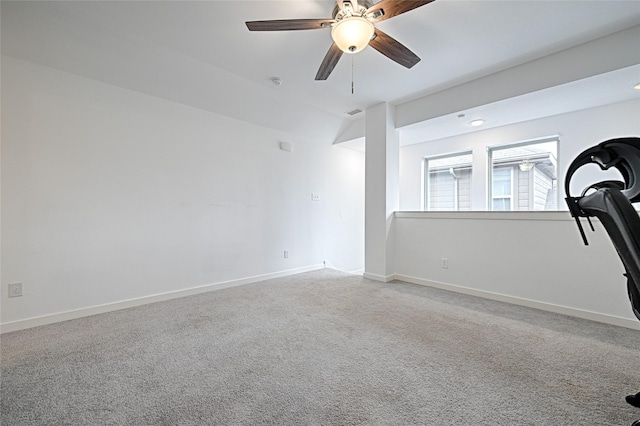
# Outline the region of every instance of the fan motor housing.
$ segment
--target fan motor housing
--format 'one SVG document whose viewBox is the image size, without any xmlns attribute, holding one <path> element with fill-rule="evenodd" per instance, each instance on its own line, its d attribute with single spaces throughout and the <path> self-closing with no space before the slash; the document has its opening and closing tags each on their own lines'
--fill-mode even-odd
<svg viewBox="0 0 640 426">
<path fill-rule="evenodd" d="M 374 0 L 362 0 L 358 1 L 358 6 L 363 7 L 366 9 L 368 9 L 375 4 Z M 337 2 L 336 3 L 333 8 L 332 15 L 332 19 L 336 19 L 336 17 L 341 10 Z"/>
</svg>

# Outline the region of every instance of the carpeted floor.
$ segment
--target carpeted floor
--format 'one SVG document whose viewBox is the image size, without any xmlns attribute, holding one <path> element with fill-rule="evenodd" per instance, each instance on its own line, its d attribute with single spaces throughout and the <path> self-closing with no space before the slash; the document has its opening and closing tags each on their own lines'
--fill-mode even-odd
<svg viewBox="0 0 640 426">
<path fill-rule="evenodd" d="M 385 284 L 328 269 L 1 335 L 1 425 L 401 425 L 629 425 L 640 416 L 640 410 L 625 403 L 625 395 L 640 391 L 640 332 L 399 282 Z"/>
</svg>

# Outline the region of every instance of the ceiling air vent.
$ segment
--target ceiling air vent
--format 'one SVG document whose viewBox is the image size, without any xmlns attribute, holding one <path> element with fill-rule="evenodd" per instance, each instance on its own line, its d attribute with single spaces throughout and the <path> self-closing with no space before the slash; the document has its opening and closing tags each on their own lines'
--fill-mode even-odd
<svg viewBox="0 0 640 426">
<path fill-rule="evenodd" d="M 353 116 L 362 112 L 362 110 L 360 109 L 353 109 L 355 110 L 349 111 L 345 114 L 349 114 L 347 115 Z"/>
</svg>

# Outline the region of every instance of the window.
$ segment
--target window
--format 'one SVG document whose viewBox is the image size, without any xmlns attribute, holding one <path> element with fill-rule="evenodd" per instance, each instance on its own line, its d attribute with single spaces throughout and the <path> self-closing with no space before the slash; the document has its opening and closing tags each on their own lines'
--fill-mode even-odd
<svg viewBox="0 0 640 426">
<path fill-rule="evenodd" d="M 550 210 L 556 210 L 558 201 L 557 178 L 557 138 L 549 138 L 540 140 L 532 141 L 489 149 L 490 171 L 490 182 L 489 207 L 495 211 Z"/>
<path fill-rule="evenodd" d="M 471 209 L 471 191 L 472 157 L 471 152 L 466 152 L 442 156 L 425 158 L 424 163 L 425 187 L 424 210 L 435 211 L 462 211 Z"/>
<path fill-rule="evenodd" d="M 513 172 L 513 168 L 509 167 L 498 167 L 493 169 L 492 174 L 492 210 L 497 211 L 508 211 L 512 210 L 512 192 Z"/>
</svg>

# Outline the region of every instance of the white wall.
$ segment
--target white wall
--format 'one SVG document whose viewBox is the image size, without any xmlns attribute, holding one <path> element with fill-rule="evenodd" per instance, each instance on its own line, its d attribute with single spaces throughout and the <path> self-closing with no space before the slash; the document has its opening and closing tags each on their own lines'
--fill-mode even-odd
<svg viewBox="0 0 640 426">
<path fill-rule="evenodd" d="M 212 284 L 242 282 L 321 266 L 324 259 L 331 266 L 350 271 L 362 269 L 364 261 L 364 154 L 331 145 L 332 136 L 289 134 L 3 56 L 2 61 L 2 284 L 0 318 L 4 330 L 39 323 L 97 311 L 93 308 L 123 302 Z M 566 266 L 562 257 L 552 271 L 569 270 L 578 274 L 550 279 L 544 274 L 530 276 L 532 281 L 546 283 L 537 295 L 526 293 L 538 286 L 513 287 L 513 274 L 493 275 L 474 281 L 487 267 L 497 270 L 505 263 L 498 263 L 502 240 L 486 243 L 485 222 L 433 221 L 396 216 L 395 275 L 522 298 L 628 320 L 631 316 L 625 294 L 616 280 L 621 268 L 603 232 L 597 233 L 602 243 L 588 247 L 578 255 L 570 250 L 582 248 L 572 222 L 564 218 L 550 231 L 566 237 L 567 248 L 560 250 L 574 266 Z M 403 148 L 400 153 L 400 209 L 419 210 L 421 157 L 472 148 L 483 151 L 483 147 L 560 133 L 561 181 L 568 162 L 582 149 L 607 138 L 640 133 L 638 104 L 625 103 Z M 453 249 L 464 243 L 468 255 L 446 254 L 450 259 L 449 275 L 443 276 L 438 264 L 449 230 L 455 234 Z M 538 235 L 551 229 L 547 222 L 508 222 L 516 234 Z M 7 299 L 6 284 L 24 282 L 24 297 Z M 583 265 L 584 255 L 609 260 L 605 271 L 596 261 Z M 532 243 L 531 254 L 552 254 L 546 245 Z M 280 139 L 295 145 L 291 154 L 277 149 Z M 320 193 L 320 202 L 311 202 L 310 192 Z M 487 167 L 480 155 L 476 171 Z M 583 299 L 577 304 L 571 296 L 577 291 Z M 593 279 L 584 293 L 580 283 Z M 282 250 L 289 249 L 291 257 L 284 260 Z"/>
<path fill-rule="evenodd" d="M 362 269 L 364 159 L 362 154 L 331 145 L 332 137 L 288 134 L 8 57 L 2 57 L 2 279 L 1 322 L 5 325 L 39 317 L 54 320 L 62 313 L 218 283 L 233 282 L 320 267 L 324 260 L 346 270 Z M 5 298 L 7 283 L 23 282 L 24 297 Z M 293 143 L 293 152 L 280 151 L 277 144 L 282 140 Z M 311 201 L 311 192 L 320 194 L 320 201 Z M 285 249 L 289 250 L 290 258 L 282 256 Z"/>
<path fill-rule="evenodd" d="M 393 242 L 393 214 L 399 207 L 398 188 L 399 144 L 398 135 L 393 119 L 393 107 L 387 103 L 380 103 L 366 109 L 366 129 L 365 176 L 366 185 L 365 198 L 365 277 L 384 281 L 393 274 L 394 269 Z"/>
<path fill-rule="evenodd" d="M 412 281 L 568 314 L 640 329 L 628 301 L 623 267 L 604 229 L 596 223 L 597 233 L 587 232 L 591 246 L 584 247 L 575 223 L 567 212 L 512 212 L 400 213 L 395 216 L 396 247 L 396 277 Z M 559 157 L 560 206 L 564 209 L 564 179 L 568 164 L 583 150 L 609 138 L 625 136 L 640 136 L 640 102 L 630 101 L 488 130 L 400 148 L 400 206 L 403 211 L 421 211 L 421 170 L 423 157 L 473 149 L 474 159 L 473 210 L 483 210 L 486 206 L 486 176 L 487 170 L 486 147 L 560 134 Z M 604 179 L 596 166 L 589 171 L 578 176 L 572 189 L 576 194 L 587 184 Z M 441 268 L 441 258 L 448 258 L 449 269 Z"/>
<path fill-rule="evenodd" d="M 627 295 L 626 280 L 623 276 L 624 269 L 604 229 L 595 221 L 596 232 L 587 231 L 590 246 L 584 246 L 575 223 L 567 212 L 515 212 L 509 213 L 493 212 L 423 213 L 396 213 L 396 277 L 414 282 L 604 322 L 639 329 L 640 325 L 632 312 Z M 441 267 L 441 258 L 448 258 L 448 269 Z"/>
<path fill-rule="evenodd" d="M 559 135 L 558 165 L 561 201 L 558 205 L 564 208 L 564 179 L 567 168 L 576 156 L 585 149 L 610 138 L 640 135 L 640 102 L 635 100 L 549 117 L 438 140 L 402 147 L 400 151 L 400 211 L 422 211 L 421 196 L 421 184 L 422 162 L 424 157 L 472 150 L 473 156 L 472 210 L 485 210 L 487 203 L 486 193 L 487 159 L 486 151 L 487 147 L 552 136 Z M 595 182 L 587 176 L 577 174 L 574 181 L 579 192 L 586 184 Z"/>
<path fill-rule="evenodd" d="M 333 145 L 325 157 L 325 166 L 323 167 L 324 189 L 321 200 L 324 204 L 324 225 L 323 232 L 328 263 L 327 267 L 360 274 L 364 268 L 364 214 L 365 192 L 364 188 L 365 172 L 365 153 Z"/>
</svg>

